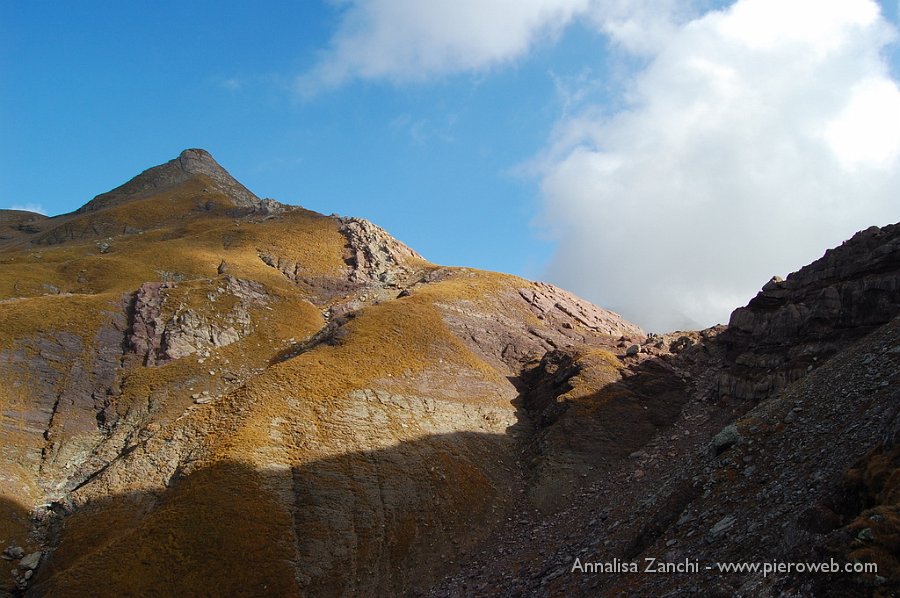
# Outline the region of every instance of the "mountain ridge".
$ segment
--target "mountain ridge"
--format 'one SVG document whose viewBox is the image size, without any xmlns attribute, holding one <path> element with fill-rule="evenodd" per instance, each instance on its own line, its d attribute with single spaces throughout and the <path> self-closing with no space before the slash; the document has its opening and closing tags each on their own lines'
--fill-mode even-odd
<svg viewBox="0 0 900 598">
<path fill-rule="evenodd" d="M 598 592 L 700 592 L 692 577 L 613 578 L 570 574 L 574 556 L 599 560 L 671 557 L 872 559 L 884 574 L 832 578 L 840 591 L 887 595 L 900 581 L 890 550 L 896 499 L 890 483 L 876 489 L 859 471 L 895 476 L 892 401 L 900 400 L 896 378 L 900 226 L 866 230 L 797 275 L 768 285 L 724 327 L 651 336 L 620 317 L 554 286 L 496 273 L 435 265 L 376 225 L 362 219 L 328 216 L 246 195 L 206 151 L 189 150 L 68 214 L 34 221 L 34 231 L 11 230 L 0 249 L 0 433 L 0 537 L 5 543 L 11 596 L 219 593 L 225 595 L 594 595 Z M 827 595 L 813 580 L 784 574 L 763 580 L 749 575 L 702 581 L 724 595 L 744 590 L 759 595 Z M 819 430 L 843 437 L 841 454 L 830 454 Z M 770 526 L 787 526 L 793 533 L 778 544 L 765 532 Z M 757 497 L 767 491 L 778 508 L 768 513 Z M 841 483 L 854 480 L 857 505 Z M 855 538 L 870 524 L 873 540 Z"/>
</svg>

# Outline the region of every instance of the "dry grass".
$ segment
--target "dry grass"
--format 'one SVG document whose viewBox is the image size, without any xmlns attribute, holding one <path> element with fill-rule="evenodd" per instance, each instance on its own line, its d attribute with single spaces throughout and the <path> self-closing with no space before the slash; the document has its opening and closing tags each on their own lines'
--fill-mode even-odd
<svg viewBox="0 0 900 598">
<path fill-rule="evenodd" d="M 5 251 L 0 258 L 0 298 L 41 296 L 53 292 L 51 285 L 63 293 L 93 294 L 132 291 L 143 282 L 162 279 L 164 272 L 186 279 L 215 277 L 221 260 L 225 260 L 232 275 L 257 280 L 273 287 L 285 284 L 282 275 L 260 261 L 259 252 L 276 254 L 299 265 L 302 272 L 315 276 L 337 276 L 344 266 L 343 258 L 344 238 L 338 231 L 338 221 L 304 210 L 294 210 L 277 219 L 255 221 L 231 217 L 227 199 L 219 194 L 204 191 L 204 181 L 196 179 L 148 198 L 73 217 L 63 225 L 77 231 L 76 238 L 61 245 L 40 245 Z M 101 253 L 98 244 L 101 240 L 109 245 L 108 253 Z"/>
<path fill-rule="evenodd" d="M 432 270 L 440 270 L 447 273 L 446 278 L 437 282 L 417 287 L 414 294 L 429 298 L 434 302 L 459 301 L 469 301 L 481 306 L 490 306 L 493 298 L 506 292 L 514 291 L 518 288 L 530 284 L 522 279 L 510 275 L 467 268 L 448 268 L 436 267 Z"/>
<path fill-rule="evenodd" d="M 873 562 L 878 564 L 878 574 L 896 584 L 900 582 L 900 446 L 887 451 L 879 447 L 871 452 L 855 467 L 848 472 L 847 481 L 852 491 L 856 493 L 863 506 L 869 507 L 849 524 L 848 529 L 853 537 L 857 537 L 862 530 L 868 528 L 872 533 L 874 539 L 870 541 L 856 540 L 847 550 L 848 561 Z"/>
<path fill-rule="evenodd" d="M 270 424 L 274 417 L 285 418 L 294 429 L 320 429 L 323 439 L 336 432 L 320 426 L 318 409 L 343 402 L 351 390 L 378 386 L 390 379 L 394 388 L 415 377 L 419 373 L 438 366 L 471 375 L 499 386 L 508 384 L 503 377 L 476 356 L 446 328 L 437 309 L 424 297 L 412 297 L 368 307 L 338 333 L 339 340 L 334 344 L 323 344 L 299 356 L 274 366 L 249 382 L 246 392 L 253 407 L 240 431 L 218 442 L 217 458 L 254 462 L 254 449 L 271 445 Z M 278 442 L 276 451 L 284 462 L 296 463 L 320 456 L 297 443 L 303 439 L 290 436 Z M 386 438 L 407 438 L 411 432 L 400 428 L 398 422 L 391 422 L 379 433 Z M 272 452 L 261 453 L 259 465 L 272 458 Z M 414 387 L 406 391 L 415 394 Z"/>
<path fill-rule="evenodd" d="M 255 471 L 234 463 L 221 463 L 197 472 L 180 481 L 155 506 L 150 495 L 138 495 L 101 500 L 67 519 L 64 540 L 47 571 L 42 571 L 38 581 L 53 576 L 51 595 L 80 596 L 177 596 L 281 596 L 298 595 L 292 565 L 288 559 L 293 547 L 293 521 L 276 496 L 266 486 Z M 124 557 L 129 566 L 121 566 Z"/>
<path fill-rule="evenodd" d="M 79 336 L 86 341 L 92 338 L 114 304 L 121 298 L 116 295 L 102 294 L 87 296 L 67 296 L 49 295 L 5 302 L 0 304 L 0 330 L 4 331 L 0 337 L 0 348 L 10 348 L 20 340 L 42 335 L 51 335 L 57 332 L 68 332 Z"/>
</svg>

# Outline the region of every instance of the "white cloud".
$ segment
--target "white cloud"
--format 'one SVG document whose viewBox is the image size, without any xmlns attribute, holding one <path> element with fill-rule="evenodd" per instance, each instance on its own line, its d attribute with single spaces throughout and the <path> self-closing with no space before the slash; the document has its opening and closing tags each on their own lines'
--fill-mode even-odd
<svg viewBox="0 0 900 598">
<path fill-rule="evenodd" d="M 240 90 L 243 86 L 243 82 L 237 78 L 233 77 L 231 78 L 227 78 L 220 81 L 221 86 L 225 89 L 231 92 L 235 92 Z"/>
<path fill-rule="evenodd" d="M 678 28 L 679 24 L 691 17 L 701 2 L 695 0 L 593 0 L 588 16 L 595 26 L 623 48 L 637 54 L 655 54 Z"/>
<path fill-rule="evenodd" d="M 634 52 L 652 52 L 648 67 L 636 75 L 626 94 L 628 108 L 608 118 L 595 106 L 560 122 L 551 144 L 540 160 L 546 222 L 556 232 L 560 243 L 548 270 L 550 279 L 655 330 L 726 322 L 730 311 L 748 300 L 770 276 L 798 268 L 861 228 L 900 220 L 900 91 L 880 53 L 895 34 L 871 0 L 739 0 L 733 6 L 669 28 L 651 22 L 647 27 L 655 42 L 647 47 L 631 47 Z M 627 28 L 626 39 L 640 39 L 644 24 L 636 19 Z"/>
<path fill-rule="evenodd" d="M 896 163 L 900 152 L 900 91 L 894 82 L 881 78 L 871 78 L 859 82 L 850 92 L 850 100 L 840 114 L 828 124 L 825 130 L 825 138 L 845 168 L 869 165 L 887 167 Z M 895 117 L 885 120 L 886 115 Z"/>
<path fill-rule="evenodd" d="M 803 47 L 804 51 L 825 52 L 836 49 L 847 42 L 854 29 L 868 27 L 874 24 L 880 17 L 878 5 L 873 2 L 834 0 L 755 0 L 751 2 L 738 2 L 731 8 L 729 17 L 719 20 L 719 26 L 724 37 L 754 49 L 765 50 L 794 45 Z"/>
<path fill-rule="evenodd" d="M 352 79 L 384 79 L 392 81 L 420 81 L 433 76 L 468 71 L 478 71 L 519 58 L 535 43 L 558 34 L 574 17 L 587 11 L 593 0 L 427 0 L 347 0 L 339 27 L 321 61 L 314 69 L 298 79 L 298 90 L 307 94 L 340 85 Z"/>
<path fill-rule="evenodd" d="M 392 131 L 396 134 L 407 136 L 412 145 L 423 147 L 434 141 L 446 143 L 452 143 L 455 139 L 454 127 L 457 121 L 456 115 L 449 114 L 440 119 L 415 117 L 410 114 L 403 114 L 393 118 L 389 124 Z"/>
<path fill-rule="evenodd" d="M 682 20 L 694 13 L 695 5 L 708 3 L 712 0 L 333 0 L 342 11 L 338 28 L 317 65 L 296 80 L 297 89 L 305 96 L 339 86 L 355 79 L 415 82 L 443 75 L 484 70 L 521 58 L 538 42 L 554 39 L 569 24 L 578 19 L 591 23 L 628 51 L 646 53 L 654 52 Z"/>
</svg>

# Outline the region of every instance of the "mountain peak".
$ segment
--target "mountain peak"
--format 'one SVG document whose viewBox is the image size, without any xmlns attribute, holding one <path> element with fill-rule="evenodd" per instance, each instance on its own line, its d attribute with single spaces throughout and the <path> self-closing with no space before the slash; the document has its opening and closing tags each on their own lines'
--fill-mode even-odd
<svg viewBox="0 0 900 598">
<path fill-rule="evenodd" d="M 143 196 L 148 191 L 157 191 L 173 186 L 198 175 L 204 175 L 213 181 L 217 187 L 231 199 L 237 207 L 260 208 L 261 200 L 228 173 L 213 157 L 206 149 L 190 148 L 181 152 L 178 157 L 163 164 L 147 169 L 124 184 L 108 192 L 97 196 L 79 209 L 76 213 L 81 213 L 98 210 Z"/>
</svg>

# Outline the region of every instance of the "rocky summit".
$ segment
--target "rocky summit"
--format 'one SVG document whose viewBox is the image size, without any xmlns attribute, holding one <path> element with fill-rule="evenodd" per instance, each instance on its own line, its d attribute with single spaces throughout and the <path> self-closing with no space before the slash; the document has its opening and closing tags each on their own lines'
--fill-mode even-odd
<svg viewBox="0 0 900 598">
<path fill-rule="evenodd" d="M 47 217 L 20 211 L 0 211 L 0 546 L 0 596 L 894 596 L 900 585 L 900 225 L 869 228 L 786 279 L 773 278 L 726 326 L 656 336 L 561 289 L 503 274 L 435 265 L 370 221 L 320 214 L 253 195 L 203 150 L 190 149 L 63 216 Z M 837 567 L 827 573 L 798 564 Z"/>
</svg>

